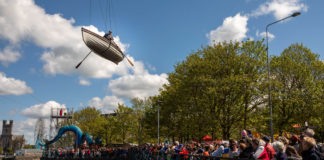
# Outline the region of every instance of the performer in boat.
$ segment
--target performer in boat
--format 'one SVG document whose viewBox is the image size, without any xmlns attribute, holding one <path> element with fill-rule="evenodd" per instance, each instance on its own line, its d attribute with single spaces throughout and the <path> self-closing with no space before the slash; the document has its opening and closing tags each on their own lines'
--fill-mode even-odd
<svg viewBox="0 0 324 160">
<path fill-rule="evenodd" d="M 104 37 L 105 38 L 109 40 L 110 42 L 111 40 L 111 43 L 115 45 L 116 47 L 117 45 L 117 49 L 121 52 L 122 52 L 118 45 L 114 42 L 114 39 L 112 35 L 112 31 L 110 30 L 109 29 L 108 33 L 105 34 Z"/>
<path fill-rule="evenodd" d="M 109 32 L 104 35 L 104 39 L 105 38 L 112 41 L 114 40 L 112 35 L 112 31 L 110 29 Z"/>
</svg>

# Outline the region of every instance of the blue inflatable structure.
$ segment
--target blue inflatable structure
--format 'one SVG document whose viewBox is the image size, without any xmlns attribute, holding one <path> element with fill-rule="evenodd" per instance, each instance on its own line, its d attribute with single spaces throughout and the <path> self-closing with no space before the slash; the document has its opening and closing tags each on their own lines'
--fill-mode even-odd
<svg viewBox="0 0 324 160">
<path fill-rule="evenodd" d="M 93 144 L 93 142 L 91 138 L 87 133 L 83 133 L 80 128 L 74 125 L 68 125 L 70 126 L 65 126 L 60 128 L 57 135 L 51 140 L 44 144 L 45 143 L 40 142 L 39 138 L 37 136 L 36 148 L 41 148 L 41 146 L 45 146 L 45 147 L 59 140 L 65 132 L 71 131 L 75 133 L 76 139 L 76 143 L 75 141 L 76 146 L 77 146 L 81 145 L 84 138 L 88 143 L 89 145 Z"/>
</svg>

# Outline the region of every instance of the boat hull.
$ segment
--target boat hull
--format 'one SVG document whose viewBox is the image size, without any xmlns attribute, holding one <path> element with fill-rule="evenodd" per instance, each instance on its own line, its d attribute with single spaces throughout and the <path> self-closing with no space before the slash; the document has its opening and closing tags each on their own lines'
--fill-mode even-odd
<svg viewBox="0 0 324 160">
<path fill-rule="evenodd" d="M 84 43 L 86 44 L 88 48 L 98 55 L 115 63 L 116 64 L 123 60 L 124 56 L 123 52 L 122 52 L 116 44 L 109 40 L 91 31 L 84 28 L 81 29 Z"/>
</svg>

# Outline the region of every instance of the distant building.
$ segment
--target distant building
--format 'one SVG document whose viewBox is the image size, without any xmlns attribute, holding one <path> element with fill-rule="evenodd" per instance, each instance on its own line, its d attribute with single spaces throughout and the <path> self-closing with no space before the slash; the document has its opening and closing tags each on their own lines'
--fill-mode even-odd
<svg viewBox="0 0 324 160">
<path fill-rule="evenodd" d="M 7 124 L 7 120 L 3 120 L 2 133 L 0 137 L 0 146 L 3 150 L 8 149 L 12 149 L 13 152 L 24 147 L 24 141 L 25 143 L 24 135 L 14 135 L 12 134 L 13 128 L 13 119 L 12 121 L 11 119 L 9 124 Z"/>
</svg>

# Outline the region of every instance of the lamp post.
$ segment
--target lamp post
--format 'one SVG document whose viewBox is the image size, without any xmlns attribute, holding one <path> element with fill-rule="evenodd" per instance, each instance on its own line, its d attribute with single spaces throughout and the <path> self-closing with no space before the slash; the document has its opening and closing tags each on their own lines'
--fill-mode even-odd
<svg viewBox="0 0 324 160">
<path fill-rule="evenodd" d="M 268 45 L 268 27 L 274 24 L 285 20 L 289 18 L 295 17 L 301 14 L 300 12 L 296 12 L 291 15 L 276 21 L 271 23 L 266 26 L 266 38 L 267 44 L 266 48 L 267 56 L 267 62 L 268 78 L 268 98 L 269 96 L 268 100 L 270 101 L 268 101 L 270 113 L 270 126 L 271 138 L 271 142 L 275 141 L 274 140 L 273 135 L 273 129 L 272 114 L 271 97 L 271 92 L 270 75 L 270 67 L 269 62 Z"/>
<path fill-rule="evenodd" d="M 159 106 L 161 102 L 162 104 L 162 101 L 157 101 L 157 114 L 158 128 L 158 136 L 157 134 L 158 138 L 157 136 L 158 140 L 157 143 L 159 146 L 160 140 L 160 128 L 159 115 Z"/>
</svg>

